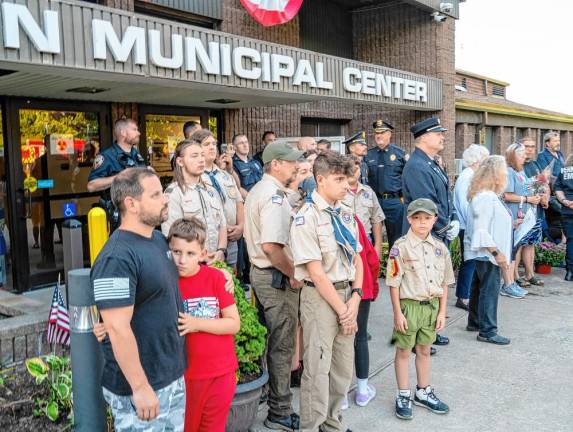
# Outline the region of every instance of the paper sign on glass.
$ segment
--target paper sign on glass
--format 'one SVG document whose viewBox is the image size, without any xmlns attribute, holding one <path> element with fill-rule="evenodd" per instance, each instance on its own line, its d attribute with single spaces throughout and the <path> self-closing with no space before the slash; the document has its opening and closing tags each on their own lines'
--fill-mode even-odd
<svg viewBox="0 0 573 432">
<path fill-rule="evenodd" d="M 74 138 L 73 134 L 50 134 L 50 155 L 71 155 L 75 153 L 74 148 Z"/>
</svg>

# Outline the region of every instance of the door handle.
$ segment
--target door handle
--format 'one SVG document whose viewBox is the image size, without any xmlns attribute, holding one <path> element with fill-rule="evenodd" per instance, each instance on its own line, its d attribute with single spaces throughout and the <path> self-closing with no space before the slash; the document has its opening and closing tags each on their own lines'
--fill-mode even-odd
<svg viewBox="0 0 573 432">
<path fill-rule="evenodd" d="M 21 219 L 26 219 L 31 217 L 32 209 L 31 211 L 32 203 L 32 198 L 31 193 L 27 190 L 23 188 L 18 188 L 16 191 L 16 200 L 17 208 L 19 208 L 19 212 Z"/>
</svg>

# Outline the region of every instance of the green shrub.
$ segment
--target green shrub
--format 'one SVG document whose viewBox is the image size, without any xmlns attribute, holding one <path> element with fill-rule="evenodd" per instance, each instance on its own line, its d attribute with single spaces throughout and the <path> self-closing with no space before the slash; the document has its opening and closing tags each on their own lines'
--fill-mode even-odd
<svg viewBox="0 0 573 432">
<path fill-rule="evenodd" d="M 554 243 L 545 241 L 535 246 L 535 258 L 534 260 L 535 264 L 546 264 L 555 267 L 559 266 L 564 261 L 565 257 L 565 249 L 564 245 L 557 245 Z"/>
</svg>

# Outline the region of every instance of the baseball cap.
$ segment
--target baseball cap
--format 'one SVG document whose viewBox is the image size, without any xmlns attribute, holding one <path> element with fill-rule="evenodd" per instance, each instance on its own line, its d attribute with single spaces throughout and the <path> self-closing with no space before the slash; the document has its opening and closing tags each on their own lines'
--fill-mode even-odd
<svg viewBox="0 0 573 432">
<path fill-rule="evenodd" d="M 419 212 L 424 212 L 430 215 L 435 216 L 439 213 L 436 204 L 432 200 L 424 198 L 420 198 L 413 201 L 408 205 L 407 210 L 407 216 L 409 217 Z"/>
<path fill-rule="evenodd" d="M 303 152 L 295 149 L 291 147 L 288 143 L 284 142 L 279 142 L 275 141 L 275 142 L 268 144 L 265 148 L 262 154 L 262 160 L 264 164 L 265 164 L 273 160 L 294 161 L 298 161 L 303 156 Z"/>
</svg>

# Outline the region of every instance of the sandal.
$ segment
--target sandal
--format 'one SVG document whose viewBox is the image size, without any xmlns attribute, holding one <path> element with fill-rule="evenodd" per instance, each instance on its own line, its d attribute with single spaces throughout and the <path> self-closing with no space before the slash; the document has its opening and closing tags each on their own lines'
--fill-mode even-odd
<svg viewBox="0 0 573 432">
<path fill-rule="evenodd" d="M 532 285 L 540 286 L 544 286 L 544 281 L 533 276 L 529 279 L 526 279 L 527 282 Z"/>
<path fill-rule="evenodd" d="M 535 278 L 533 277 L 529 280 L 527 280 L 523 277 L 521 277 L 516 280 L 516 282 L 517 284 L 522 287 L 527 287 L 531 285 L 532 284 L 531 280 Z"/>
</svg>

